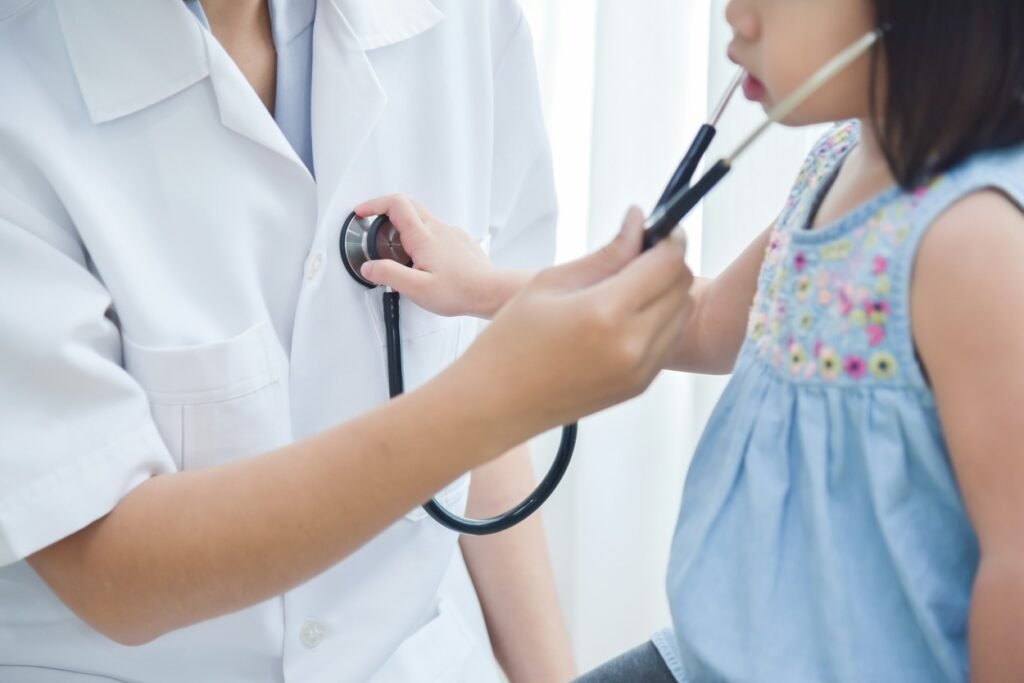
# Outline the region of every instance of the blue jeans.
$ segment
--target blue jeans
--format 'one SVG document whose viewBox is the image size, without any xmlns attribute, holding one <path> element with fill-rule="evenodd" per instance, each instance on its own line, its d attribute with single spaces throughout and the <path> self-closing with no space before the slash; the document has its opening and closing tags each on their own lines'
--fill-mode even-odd
<svg viewBox="0 0 1024 683">
<path fill-rule="evenodd" d="M 659 651 L 652 642 L 648 642 L 598 667 L 577 679 L 576 683 L 676 683 L 676 679 L 666 664 Z"/>
</svg>

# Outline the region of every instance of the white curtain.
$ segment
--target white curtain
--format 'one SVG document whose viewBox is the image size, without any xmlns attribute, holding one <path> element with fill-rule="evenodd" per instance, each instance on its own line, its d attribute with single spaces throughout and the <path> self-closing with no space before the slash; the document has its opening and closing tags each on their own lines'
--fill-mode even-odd
<svg viewBox="0 0 1024 683">
<path fill-rule="evenodd" d="M 731 34 L 724 20 L 724 0 L 521 0 L 532 28 L 554 158 L 561 213 L 558 240 L 558 260 L 570 260 L 611 239 L 630 203 L 650 210 L 696 131 L 736 70 L 723 56 Z M 581 670 L 588 669 L 647 639 L 654 630 L 670 624 L 663 581 L 685 473 L 701 430 L 725 381 L 721 379 L 666 374 L 641 398 L 583 422 L 575 461 L 564 484 L 546 508 L 545 519 L 561 596 Z M 803 156 L 820 131 L 775 129 L 761 140 L 703 207 L 687 220 L 691 268 L 705 275 L 718 274 L 772 219 L 781 208 Z M 722 155 L 762 118 L 760 108 L 745 102 L 740 94 L 722 123 L 708 159 Z M 538 472 L 547 468 L 557 440 L 548 434 L 534 443 Z"/>
</svg>

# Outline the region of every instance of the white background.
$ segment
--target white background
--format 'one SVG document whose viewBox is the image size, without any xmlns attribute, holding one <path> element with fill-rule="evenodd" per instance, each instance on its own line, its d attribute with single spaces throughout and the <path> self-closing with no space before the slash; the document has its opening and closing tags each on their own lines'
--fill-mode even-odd
<svg viewBox="0 0 1024 683">
<path fill-rule="evenodd" d="M 630 203 L 650 209 L 688 145 L 736 70 L 724 57 L 731 33 L 724 19 L 725 0 L 522 0 L 533 32 L 561 208 L 558 242 L 559 261 L 575 258 L 611 238 Z M 653 631 L 670 624 L 663 581 L 685 472 L 701 430 L 725 379 L 665 374 L 642 398 L 583 422 L 575 461 L 565 482 L 544 512 L 561 598 L 582 672 L 649 638 Z M 774 129 L 754 147 L 703 207 L 685 222 L 691 248 L 689 263 L 698 274 L 712 276 L 720 272 L 780 211 L 801 161 L 820 131 Z M 708 160 L 721 157 L 761 120 L 762 111 L 738 95 L 724 119 Z M 537 471 L 546 469 L 556 444 L 551 434 L 534 443 Z"/>
</svg>

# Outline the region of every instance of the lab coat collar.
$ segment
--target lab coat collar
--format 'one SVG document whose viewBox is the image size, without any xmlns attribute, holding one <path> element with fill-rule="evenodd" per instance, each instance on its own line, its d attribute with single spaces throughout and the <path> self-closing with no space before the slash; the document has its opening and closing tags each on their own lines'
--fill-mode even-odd
<svg viewBox="0 0 1024 683">
<path fill-rule="evenodd" d="M 372 66 L 368 52 L 414 37 L 437 25 L 444 17 L 429 0 L 319 0 L 313 34 L 319 56 L 313 68 L 312 109 L 313 150 L 322 220 L 334 221 L 343 210 L 338 205 L 339 189 L 358 155 L 370 137 L 387 106 L 387 95 Z"/>
<path fill-rule="evenodd" d="M 280 51 L 313 24 L 316 0 L 269 0 L 269 9 L 275 47 Z M 204 28 L 209 29 L 209 23 L 202 4 L 200 0 L 183 0 L 187 6 L 197 17 Z"/>
<path fill-rule="evenodd" d="M 345 18 L 364 50 L 372 50 L 403 41 L 425 32 L 443 20 L 444 16 L 430 0 L 331 0 Z"/>
<path fill-rule="evenodd" d="M 208 76 L 210 69 L 202 29 L 181 0 L 55 0 L 70 59 L 92 121 L 98 123 L 120 118 L 162 101 Z M 319 4 L 330 5 L 343 19 L 333 23 L 346 34 L 338 37 L 342 43 L 366 51 L 391 45 L 416 36 L 442 21 L 445 16 L 428 0 L 320 0 Z M 288 18 L 290 24 L 301 23 L 310 5 L 302 0 L 279 0 L 274 11 Z"/>
<path fill-rule="evenodd" d="M 201 28 L 181 0 L 55 0 L 69 56 L 91 118 L 94 123 L 106 122 L 135 112 L 157 103 L 205 78 L 210 73 Z"/>
</svg>

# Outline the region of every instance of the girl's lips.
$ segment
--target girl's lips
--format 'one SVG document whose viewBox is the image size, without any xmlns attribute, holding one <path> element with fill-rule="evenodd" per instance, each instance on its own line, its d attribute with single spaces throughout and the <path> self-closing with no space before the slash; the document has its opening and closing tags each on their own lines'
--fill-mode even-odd
<svg viewBox="0 0 1024 683">
<path fill-rule="evenodd" d="M 764 84 L 752 75 L 747 74 L 743 82 L 743 89 L 745 97 L 749 100 L 757 102 L 763 99 L 767 93 Z"/>
</svg>

